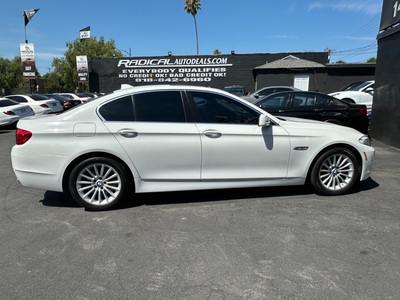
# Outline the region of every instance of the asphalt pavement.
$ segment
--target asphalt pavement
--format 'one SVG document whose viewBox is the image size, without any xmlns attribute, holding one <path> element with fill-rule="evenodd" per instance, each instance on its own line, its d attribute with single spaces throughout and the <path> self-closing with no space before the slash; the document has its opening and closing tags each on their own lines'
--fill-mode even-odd
<svg viewBox="0 0 400 300">
<path fill-rule="evenodd" d="M 268 188 L 169 193 L 156 193 L 140 195 L 120 209 L 103 212 L 86 211 L 61 193 L 25 188 L 18 183 L 11 167 L 10 152 L 14 142 L 14 130 L 0 130 L 0 299 L 80 300 L 87 299 L 141 299 L 145 300 L 194 299 L 228 300 L 233 299 L 361 299 L 365 300 L 400 299 L 400 180 L 400 150 L 375 141 L 376 156 L 371 178 L 361 183 L 353 192 L 343 196 L 325 197 L 316 195 L 303 187 Z"/>
</svg>

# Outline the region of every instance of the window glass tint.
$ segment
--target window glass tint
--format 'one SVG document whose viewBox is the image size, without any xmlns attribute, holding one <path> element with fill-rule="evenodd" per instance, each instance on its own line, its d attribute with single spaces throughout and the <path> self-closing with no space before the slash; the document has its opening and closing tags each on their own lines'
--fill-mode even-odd
<svg viewBox="0 0 400 300">
<path fill-rule="evenodd" d="M 19 103 L 12 100 L 6 99 L 1 99 L 0 102 L 0 107 L 4 107 L 9 106 L 18 105 Z"/>
<path fill-rule="evenodd" d="M 29 101 L 23 97 L 19 96 L 11 96 L 7 97 L 9 98 L 20 103 L 25 103 Z"/>
<path fill-rule="evenodd" d="M 134 105 L 135 117 L 136 121 L 168 122 L 186 122 L 186 119 L 182 100 L 181 95 L 179 91 L 163 91 L 159 92 L 150 92 L 146 93 L 138 94 L 134 96 Z"/>
<path fill-rule="evenodd" d="M 263 90 L 261 90 L 258 94 L 263 96 L 267 96 L 272 94 L 274 93 L 286 91 L 291 91 L 291 88 L 279 87 L 275 87 L 277 88 L 267 88 Z"/>
<path fill-rule="evenodd" d="M 265 99 L 257 103 L 261 108 L 266 110 L 267 112 L 269 108 L 270 109 L 273 109 L 286 108 L 290 97 L 290 93 L 284 93 L 286 94 L 281 94 L 269 97 L 268 99 Z"/>
<path fill-rule="evenodd" d="M 133 108 L 131 96 L 125 96 L 125 97 L 112 101 L 102 106 L 99 110 L 99 112 L 103 118 L 107 121 L 133 121 L 134 119 Z"/>
<path fill-rule="evenodd" d="M 193 99 L 198 110 L 202 123 L 228 123 L 235 124 L 239 123 L 250 124 L 257 124 L 258 122 L 259 113 L 239 102 L 221 95 L 202 92 L 192 92 Z"/>
<path fill-rule="evenodd" d="M 346 88 L 348 89 L 346 90 L 359 91 L 361 90 L 370 84 L 370 82 L 366 81 L 364 82 L 358 82 L 356 85 L 356 83 Z"/>
<path fill-rule="evenodd" d="M 326 95 L 317 94 L 316 97 L 316 106 L 320 107 L 323 106 L 328 106 L 333 104 L 331 103 L 333 98 L 330 97 Z"/>
<path fill-rule="evenodd" d="M 349 106 L 348 104 L 343 101 L 340 100 L 332 97 L 331 96 L 328 106 L 342 107 L 345 108 Z"/>
<path fill-rule="evenodd" d="M 298 107 L 314 106 L 315 104 L 315 98 L 314 94 L 302 93 L 294 93 L 293 97 L 292 106 L 293 107 L 295 108 Z"/>
<path fill-rule="evenodd" d="M 43 95 L 37 94 L 33 94 L 29 96 L 31 97 L 31 98 L 36 101 L 47 100 L 50 98 L 48 97 Z"/>
</svg>

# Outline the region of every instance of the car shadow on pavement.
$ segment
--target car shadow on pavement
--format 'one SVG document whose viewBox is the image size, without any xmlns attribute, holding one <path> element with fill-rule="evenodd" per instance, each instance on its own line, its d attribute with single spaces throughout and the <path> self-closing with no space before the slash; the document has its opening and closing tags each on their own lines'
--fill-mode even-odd
<svg viewBox="0 0 400 300">
<path fill-rule="evenodd" d="M 61 192 L 46 191 L 44 195 L 44 197 L 42 201 L 41 201 L 44 206 L 61 207 L 80 207 L 70 196 Z"/>
<path fill-rule="evenodd" d="M 208 202 L 216 201 L 267 198 L 280 197 L 316 195 L 309 186 L 286 186 L 284 187 L 274 187 L 252 188 L 207 190 L 193 191 L 167 192 L 149 193 L 137 194 L 133 197 L 126 199 L 117 209 L 123 209 L 146 205 L 161 205 L 187 203 Z M 42 203 L 44 206 L 62 207 L 80 207 L 71 197 L 60 192 L 56 192 L 46 191 Z M 352 194 L 370 190 L 380 185 L 371 178 L 361 182 L 347 194 Z"/>
<path fill-rule="evenodd" d="M 123 208 L 133 207 L 140 205 L 154 205 L 173 204 L 197 202 L 219 201 L 264 198 L 268 198 L 294 196 L 299 196 L 316 195 L 310 186 L 304 185 L 306 186 L 289 186 L 273 187 L 251 188 L 232 189 L 210 190 L 156 193 L 137 194 L 134 201 L 125 201 Z M 380 185 L 370 178 L 360 183 L 346 194 L 352 194 L 373 189 Z"/>
</svg>

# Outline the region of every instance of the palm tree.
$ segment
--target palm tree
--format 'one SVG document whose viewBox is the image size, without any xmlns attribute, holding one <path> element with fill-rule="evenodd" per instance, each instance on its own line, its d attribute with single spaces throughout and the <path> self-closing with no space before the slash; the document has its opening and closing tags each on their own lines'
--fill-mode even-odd
<svg viewBox="0 0 400 300">
<path fill-rule="evenodd" d="M 194 19 L 195 29 L 196 39 L 196 43 L 197 55 L 199 55 L 198 38 L 197 24 L 196 17 L 197 11 L 201 9 L 201 5 L 200 0 L 185 0 L 185 6 L 184 8 L 186 12 L 192 15 Z"/>
</svg>

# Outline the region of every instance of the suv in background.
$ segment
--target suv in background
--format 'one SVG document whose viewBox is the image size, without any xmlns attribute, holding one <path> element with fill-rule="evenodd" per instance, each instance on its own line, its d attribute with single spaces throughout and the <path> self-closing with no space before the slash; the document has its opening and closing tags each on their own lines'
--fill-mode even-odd
<svg viewBox="0 0 400 300">
<path fill-rule="evenodd" d="M 351 103 L 362 104 L 366 105 L 367 109 L 367 115 L 370 116 L 372 111 L 372 107 L 374 90 L 374 86 L 375 80 L 370 80 L 366 81 L 355 82 L 347 86 L 340 91 L 329 93 L 329 95 L 334 97 L 345 101 Z"/>
</svg>

